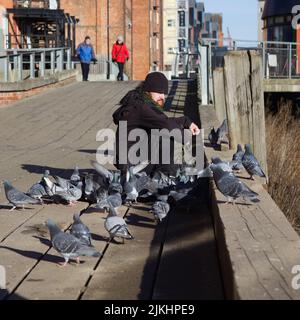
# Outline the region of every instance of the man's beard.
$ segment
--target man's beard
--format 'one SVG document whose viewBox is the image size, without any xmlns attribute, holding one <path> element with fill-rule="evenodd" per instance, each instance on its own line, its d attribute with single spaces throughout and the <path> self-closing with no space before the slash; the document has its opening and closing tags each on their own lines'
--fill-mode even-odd
<svg viewBox="0 0 300 320">
<path fill-rule="evenodd" d="M 164 106 L 165 101 L 164 100 L 160 100 L 156 102 L 158 103 L 157 104 L 162 107 Z"/>
</svg>

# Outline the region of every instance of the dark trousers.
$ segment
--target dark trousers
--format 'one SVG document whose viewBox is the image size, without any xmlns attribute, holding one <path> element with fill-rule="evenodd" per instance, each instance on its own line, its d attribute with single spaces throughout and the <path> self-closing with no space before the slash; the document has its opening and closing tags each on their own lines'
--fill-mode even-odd
<svg viewBox="0 0 300 320">
<path fill-rule="evenodd" d="M 143 171 L 147 173 L 147 175 L 153 176 L 154 172 L 160 171 L 167 175 L 176 176 L 177 170 L 181 168 L 180 164 L 175 163 L 174 158 L 174 141 L 171 140 L 170 147 L 170 163 L 168 164 L 164 164 L 162 160 L 162 143 L 160 140 L 159 147 L 154 151 L 158 152 L 159 156 L 158 160 L 159 163 L 155 164 L 149 163 L 145 169 L 141 171 Z M 119 153 L 118 144 L 116 147 L 116 157 L 115 166 L 121 171 L 122 175 L 126 174 L 127 171 L 131 165 L 129 161 L 128 160 L 128 164 L 120 164 L 118 163 L 119 157 Z M 150 154 L 150 144 L 149 146 L 149 156 Z"/>
<path fill-rule="evenodd" d="M 82 75 L 82 79 L 83 81 L 87 81 L 88 79 L 89 72 L 90 68 L 90 64 L 89 63 L 85 63 L 81 62 Z"/>
<path fill-rule="evenodd" d="M 117 65 L 118 63 L 119 72 L 117 78 L 118 81 L 123 81 L 124 79 L 124 74 L 123 76 L 124 70 L 124 63 L 118 62 Z"/>
</svg>

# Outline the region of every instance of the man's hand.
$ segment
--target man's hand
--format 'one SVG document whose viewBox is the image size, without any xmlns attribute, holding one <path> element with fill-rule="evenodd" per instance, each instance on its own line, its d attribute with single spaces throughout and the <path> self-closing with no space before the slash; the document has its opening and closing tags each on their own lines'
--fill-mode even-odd
<svg viewBox="0 0 300 320">
<path fill-rule="evenodd" d="M 191 131 L 193 135 L 198 135 L 200 134 L 200 130 L 196 124 L 194 123 L 193 122 L 189 128 Z"/>
</svg>

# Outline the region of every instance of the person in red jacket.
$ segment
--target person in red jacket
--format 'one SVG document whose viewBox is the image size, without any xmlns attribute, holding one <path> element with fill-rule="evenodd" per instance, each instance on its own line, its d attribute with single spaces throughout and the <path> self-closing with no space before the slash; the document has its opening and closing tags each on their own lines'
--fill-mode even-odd
<svg viewBox="0 0 300 320">
<path fill-rule="evenodd" d="M 124 74 L 124 68 L 125 62 L 129 60 L 129 53 L 127 48 L 122 36 L 118 36 L 116 43 L 113 45 L 112 52 L 112 61 L 117 63 L 118 64 L 119 72 L 117 78 L 118 81 L 123 81 L 124 79 L 123 72 Z"/>
</svg>

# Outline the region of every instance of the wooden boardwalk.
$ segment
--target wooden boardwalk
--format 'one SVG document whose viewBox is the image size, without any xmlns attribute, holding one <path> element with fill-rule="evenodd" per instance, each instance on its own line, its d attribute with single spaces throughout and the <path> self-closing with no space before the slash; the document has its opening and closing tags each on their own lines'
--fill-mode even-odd
<svg viewBox="0 0 300 320">
<path fill-rule="evenodd" d="M 244 203 L 242 199 L 238 200 L 235 206 L 226 203 L 226 199 L 217 189 L 214 183 L 211 183 L 211 211 L 213 215 L 219 255 L 224 282 L 225 294 L 227 299 L 258 300 L 300 300 L 300 290 L 293 288 L 292 283 L 296 281 L 296 274 L 292 272 L 293 268 L 299 264 L 300 258 L 300 238 L 266 190 L 265 179 L 255 177 L 255 181 L 249 180 L 249 176 L 244 170 L 237 176 L 259 195 L 260 202 L 255 204 Z M 219 127 L 220 123 L 217 119 L 214 108 L 210 106 L 200 106 L 200 117 L 206 128 L 213 126 Z M 205 154 L 208 160 L 213 156 L 218 156 L 225 161 L 231 161 L 234 150 L 220 151 L 207 146 Z M 206 130 L 206 137 L 210 130 Z"/>
<path fill-rule="evenodd" d="M 164 299 L 168 298 L 181 299 L 224 299 L 212 222 L 205 193 L 209 183 L 205 183 L 196 203 L 189 203 L 190 210 L 186 210 L 186 204 L 173 210 L 165 222 L 157 226 L 148 210 L 149 206 L 141 204 L 128 208 L 123 206 L 123 214 L 135 239 L 122 245 L 114 243 L 106 244 L 106 233 L 103 227 L 104 213 L 88 208 L 87 203 L 80 202 L 76 207 L 51 204 L 40 206 L 32 206 L 25 210 L 9 212 L 2 187 L 0 197 L 0 246 L 0 264 L 6 268 L 7 282 L 6 290 L 0 290 L 0 299 Z M 138 84 L 134 82 L 96 82 L 94 83 L 76 83 L 60 89 L 55 89 L 7 107 L 0 109 L 0 179 L 10 180 L 18 188 L 24 191 L 32 184 L 38 180 L 47 167 L 52 174 L 68 176 L 76 163 L 82 171 L 90 169 L 89 161 L 94 158 L 97 147 L 96 134 L 99 129 L 110 127 L 114 128 L 111 115 L 121 97 Z M 81 212 L 83 220 L 93 232 L 94 246 L 105 254 L 99 259 L 83 259 L 82 265 L 70 264 L 65 268 L 58 268 L 57 263 L 63 260 L 50 245 L 48 233 L 43 224 L 47 218 L 53 218 L 62 228 L 67 229 L 71 224 L 74 212 Z M 195 85 L 184 81 L 171 83 L 171 92 L 168 102 L 168 113 L 178 115 L 188 113 L 199 122 Z"/>
</svg>

